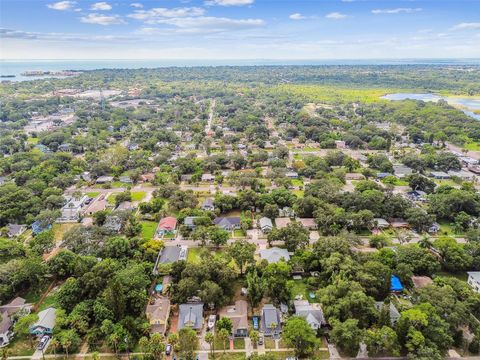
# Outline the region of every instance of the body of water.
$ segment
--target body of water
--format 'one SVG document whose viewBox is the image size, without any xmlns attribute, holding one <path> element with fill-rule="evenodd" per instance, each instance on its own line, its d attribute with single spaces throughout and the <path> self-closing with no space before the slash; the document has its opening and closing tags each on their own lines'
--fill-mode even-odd
<svg viewBox="0 0 480 360">
<path fill-rule="evenodd" d="M 474 65 L 480 66 L 480 59 L 397 59 L 393 60 L 385 59 L 351 60 L 352 59 L 324 60 L 271 60 L 267 59 L 247 60 L 190 60 L 186 59 L 180 60 L 129 60 L 112 60 L 0 60 L 0 75 L 15 75 L 15 78 L 2 78 L 2 80 L 18 81 L 31 80 L 44 77 L 26 77 L 21 75 L 23 72 L 36 70 L 49 71 L 74 70 L 115 69 L 135 69 L 144 68 L 175 67 L 212 66 L 247 66 L 278 65 L 364 65 Z"/>
<path fill-rule="evenodd" d="M 449 97 L 442 96 L 434 94 L 426 93 L 395 93 L 393 94 L 389 94 L 382 97 L 384 99 L 395 101 L 408 100 L 406 99 L 436 102 L 441 99 L 453 106 L 459 107 L 464 113 L 480 121 L 480 115 L 473 112 L 475 110 L 480 110 L 480 99 L 476 98 Z"/>
</svg>

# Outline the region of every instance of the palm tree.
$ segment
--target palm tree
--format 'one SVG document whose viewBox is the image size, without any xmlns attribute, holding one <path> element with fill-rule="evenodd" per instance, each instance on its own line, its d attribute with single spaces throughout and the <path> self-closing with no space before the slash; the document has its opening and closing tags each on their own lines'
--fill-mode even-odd
<svg viewBox="0 0 480 360">
<path fill-rule="evenodd" d="M 249 334 L 250 340 L 251 338 L 252 343 L 257 344 L 259 339 L 259 335 L 258 331 L 252 330 L 251 330 Z"/>
<path fill-rule="evenodd" d="M 228 330 L 224 329 L 221 329 L 218 333 L 217 335 L 219 339 L 219 340 L 223 342 L 223 348 L 225 354 L 226 350 L 227 341 L 229 338 L 229 334 Z"/>
<path fill-rule="evenodd" d="M 60 344 L 59 340 L 55 337 L 53 337 L 50 342 L 50 346 L 54 349 L 53 350 L 54 355 L 56 355 L 56 353 L 60 345 Z"/>
<path fill-rule="evenodd" d="M 64 349 L 66 354 L 66 358 L 68 358 L 69 354 L 69 350 L 72 344 L 71 340 L 69 339 L 64 339 L 63 344 L 62 342 L 62 346 Z"/>
<path fill-rule="evenodd" d="M 118 348 L 119 338 L 117 334 L 114 333 L 110 335 L 109 339 L 112 344 L 113 344 L 115 354 L 118 359 Z"/>
<path fill-rule="evenodd" d="M 419 242 L 418 243 L 419 246 L 423 248 L 427 249 L 431 248 L 433 244 L 432 243 L 431 239 L 427 236 L 423 236 Z"/>
<path fill-rule="evenodd" d="M 213 358 L 214 358 L 214 345 L 215 337 L 213 333 L 211 332 L 209 332 L 205 334 L 205 340 L 210 346 L 211 353 Z"/>
</svg>

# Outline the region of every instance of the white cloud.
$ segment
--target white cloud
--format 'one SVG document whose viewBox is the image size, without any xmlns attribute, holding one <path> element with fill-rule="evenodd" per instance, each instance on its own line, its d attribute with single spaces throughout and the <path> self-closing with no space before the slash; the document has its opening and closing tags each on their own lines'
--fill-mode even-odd
<svg viewBox="0 0 480 360">
<path fill-rule="evenodd" d="M 0 36 L 5 39 L 39 40 L 58 41 L 70 41 L 74 42 L 81 41 L 121 41 L 136 40 L 138 39 L 131 36 L 100 35 L 89 35 L 66 33 L 60 33 L 50 32 L 46 33 L 38 32 L 29 32 L 25 31 L 2 28 L 0 28 Z"/>
<path fill-rule="evenodd" d="M 96 11 L 107 11 L 112 9 L 112 6 L 106 2 L 99 2 L 92 4 L 92 5 L 90 9 Z"/>
<path fill-rule="evenodd" d="M 159 24 L 169 25 L 173 27 L 173 29 L 158 28 L 150 27 L 145 27 L 139 30 L 139 33 L 148 35 L 159 34 L 206 34 L 221 33 L 231 31 L 246 30 L 260 27 L 266 24 L 262 19 L 234 19 L 222 17 L 209 17 L 201 16 L 199 17 L 170 18 L 158 19 L 156 23 Z"/>
<path fill-rule="evenodd" d="M 133 14 L 129 14 L 128 17 L 138 20 L 144 21 L 146 23 L 150 24 L 154 24 L 161 20 L 165 18 L 171 18 L 194 17 L 203 15 L 206 11 L 202 8 L 196 7 L 182 7 L 180 8 L 155 8 L 148 10 L 136 10 Z"/>
<path fill-rule="evenodd" d="M 116 15 L 105 15 L 96 13 L 92 13 L 85 16 L 84 16 L 80 18 L 81 22 L 85 23 L 102 25 L 104 26 L 118 24 L 126 24 L 126 23 L 120 16 Z"/>
<path fill-rule="evenodd" d="M 75 1 L 62 1 L 54 3 L 50 4 L 46 4 L 48 8 L 61 11 L 70 10 L 75 6 L 77 2 Z"/>
<path fill-rule="evenodd" d="M 465 21 L 464 23 L 460 23 L 451 28 L 454 30 L 480 30 L 480 22 L 466 23 Z"/>
<path fill-rule="evenodd" d="M 339 20 L 347 18 L 347 15 L 337 12 L 334 12 L 327 14 L 325 17 L 329 19 Z"/>
<path fill-rule="evenodd" d="M 209 0 L 205 2 L 205 5 L 214 6 L 212 5 L 227 6 L 240 6 L 249 5 L 253 4 L 255 0 Z"/>
<path fill-rule="evenodd" d="M 307 18 L 307 17 L 299 13 L 294 13 L 289 16 L 289 18 L 292 20 L 302 20 Z"/>
<path fill-rule="evenodd" d="M 381 14 L 391 14 L 408 13 L 412 13 L 422 11 L 422 8 L 395 8 L 393 9 L 375 9 L 371 11 L 372 13 L 376 15 Z"/>
<path fill-rule="evenodd" d="M 130 6 L 136 8 L 143 8 L 143 4 L 139 3 L 131 3 Z"/>
</svg>

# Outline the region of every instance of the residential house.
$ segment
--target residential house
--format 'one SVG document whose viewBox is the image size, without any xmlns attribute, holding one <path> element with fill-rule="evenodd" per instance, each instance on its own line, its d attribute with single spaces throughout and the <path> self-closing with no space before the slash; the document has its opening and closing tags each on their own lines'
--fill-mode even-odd
<svg viewBox="0 0 480 360">
<path fill-rule="evenodd" d="M 387 311 L 389 315 L 391 326 L 395 326 L 401 315 L 392 302 L 388 304 L 383 303 L 385 302 L 377 301 L 374 305 L 378 312 Z"/>
<path fill-rule="evenodd" d="M 434 178 L 439 180 L 448 179 L 450 178 L 450 175 L 448 173 L 440 171 L 432 171 L 430 174 L 430 176 Z"/>
<path fill-rule="evenodd" d="M 202 174 L 201 179 L 202 182 L 213 182 L 215 180 L 215 176 L 211 174 L 207 173 L 206 174 Z"/>
<path fill-rule="evenodd" d="M 101 194 L 98 199 L 95 201 L 86 209 L 85 214 L 92 215 L 97 212 L 106 210 L 107 206 L 108 206 L 108 202 L 105 198 L 105 194 Z"/>
<path fill-rule="evenodd" d="M 288 207 L 284 207 L 280 209 L 279 210 L 279 217 L 288 217 L 290 218 L 295 217 L 295 212 L 292 208 Z"/>
<path fill-rule="evenodd" d="M 201 207 L 203 211 L 214 211 L 215 207 L 214 206 L 214 200 L 211 198 L 206 198 Z"/>
<path fill-rule="evenodd" d="M 119 233 L 123 225 L 123 221 L 122 220 L 119 216 L 115 215 L 108 215 L 103 226 L 106 229 L 114 233 Z"/>
<path fill-rule="evenodd" d="M 365 178 L 365 176 L 363 174 L 359 173 L 346 173 L 345 175 L 345 179 L 348 180 L 364 180 Z"/>
<path fill-rule="evenodd" d="M 291 219 L 288 217 L 280 217 L 275 219 L 275 224 L 278 229 L 281 229 L 286 227 L 291 223 Z"/>
<path fill-rule="evenodd" d="M 6 312 L 9 316 L 10 316 L 15 313 L 20 312 L 27 314 L 29 314 L 31 310 L 31 304 L 26 303 L 26 300 L 20 297 L 16 297 L 9 303 L 0 306 L 0 313 Z"/>
<path fill-rule="evenodd" d="M 381 229 L 388 228 L 390 225 L 388 221 L 382 218 L 374 218 L 373 221 L 376 227 Z"/>
<path fill-rule="evenodd" d="M 336 139 L 335 144 L 337 149 L 345 149 L 346 147 L 346 143 L 345 141 L 337 140 Z"/>
<path fill-rule="evenodd" d="M 480 293 L 480 271 L 476 271 L 472 272 L 467 272 L 468 276 L 468 280 L 467 281 L 468 283 L 472 288 L 475 292 Z"/>
<path fill-rule="evenodd" d="M 236 229 L 240 229 L 241 227 L 241 221 L 240 217 L 218 217 L 214 219 L 214 224 L 219 227 L 223 229 L 228 231 L 232 231 Z"/>
<path fill-rule="evenodd" d="M 8 224 L 7 227 L 7 236 L 10 238 L 17 237 L 24 233 L 27 229 L 27 225 L 23 224 L 19 225 L 20 224 Z"/>
<path fill-rule="evenodd" d="M 265 304 L 262 310 L 261 323 L 261 329 L 265 336 L 278 336 L 282 331 L 280 316 L 280 312 L 274 305 L 270 304 Z"/>
<path fill-rule="evenodd" d="M 390 224 L 394 229 L 405 228 L 403 229 L 409 228 L 409 224 L 404 219 L 400 218 L 392 218 L 394 219 L 390 219 Z"/>
<path fill-rule="evenodd" d="M 449 171 L 448 174 L 451 177 L 457 177 L 465 181 L 473 181 L 476 177 L 476 175 L 471 172 L 462 170 L 458 171 Z"/>
<path fill-rule="evenodd" d="M 33 235 L 36 235 L 42 232 L 43 231 L 48 230 L 52 228 L 52 226 L 53 225 L 49 224 L 46 225 L 41 222 L 37 220 L 31 225 Z"/>
<path fill-rule="evenodd" d="M 186 304 L 179 304 L 179 313 L 177 330 L 181 330 L 182 328 L 187 327 L 191 328 L 199 332 L 203 327 L 204 318 L 203 317 L 203 303 L 188 303 Z"/>
<path fill-rule="evenodd" d="M 297 179 L 299 175 L 298 174 L 297 172 L 293 171 L 289 171 L 285 173 L 285 176 L 288 178 L 293 179 Z"/>
<path fill-rule="evenodd" d="M 295 315 L 305 318 L 305 319 L 312 329 L 316 330 L 320 328 L 326 324 L 325 318 L 322 310 L 320 304 L 310 303 L 306 300 L 294 300 Z"/>
<path fill-rule="evenodd" d="M 13 332 L 11 331 L 10 330 L 13 324 L 13 322 L 8 313 L 6 311 L 4 312 L 0 312 L 0 348 L 8 345 L 10 341 L 13 336 Z"/>
<path fill-rule="evenodd" d="M 111 176 L 101 176 L 97 178 L 96 183 L 99 184 L 103 184 L 108 183 L 113 181 L 113 177 Z"/>
<path fill-rule="evenodd" d="M 155 178 L 155 174 L 151 173 L 146 173 L 141 175 L 140 176 L 140 180 L 142 183 L 149 182 L 153 182 Z"/>
<path fill-rule="evenodd" d="M 128 176 L 120 176 L 119 179 L 120 182 L 124 183 L 129 184 L 133 183 L 132 179 Z"/>
<path fill-rule="evenodd" d="M 387 172 L 379 172 L 379 174 L 378 172 L 376 176 L 377 178 L 378 179 L 384 179 L 385 177 L 392 176 L 392 174 Z"/>
<path fill-rule="evenodd" d="M 233 325 L 232 330 L 232 335 L 235 337 L 248 337 L 248 319 L 247 315 L 248 307 L 246 300 L 237 300 L 234 305 L 223 307 L 219 312 L 220 317 L 226 317 L 231 320 Z"/>
<path fill-rule="evenodd" d="M 417 190 L 412 190 L 414 191 L 407 192 L 406 195 L 407 198 L 412 201 L 425 202 L 427 199 L 427 193 L 423 192 L 425 191 Z"/>
<path fill-rule="evenodd" d="M 71 221 L 75 222 L 79 221 L 83 211 L 83 207 L 85 206 L 86 202 L 89 198 L 89 197 L 85 195 L 80 198 L 70 197 L 66 197 L 66 204 L 62 207 L 61 212 L 61 216 L 57 221 L 66 222 Z"/>
<path fill-rule="evenodd" d="M 298 218 L 297 221 L 301 223 L 304 227 L 310 230 L 318 229 L 317 228 L 317 224 L 314 218 Z"/>
<path fill-rule="evenodd" d="M 276 247 L 271 247 L 273 248 L 264 249 L 260 250 L 260 259 L 265 260 L 269 263 L 276 263 L 282 260 L 288 261 L 290 260 L 290 256 L 288 250 Z"/>
<path fill-rule="evenodd" d="M 166 217 L 161 219 L 157 228 L 157 236 L 161 236 L 170 235 L 174 234 L 177 224 L 177 219 L 174 217 Z"/>
<path fill-rule="evenodd" d="M 184 225 L 189 228 L 193 230 L 196 228 L 195 219 L 196 221 L 197 216 L 186 216 L 184 220 Z"/>
<path fill-rule="evenodd" d="M 193 176 L 192 174 L 183 174 L 185 175 L 181 175 L 180 178 L 182 182 L 190 182 Z"/>
<path fill-rule="evenodd" d="M 150 326 L 150 333 L 159 333 L 165 335 L 167 329 L 170 312 L 170 300 L 166 297 L 161 296 L 154 298 L 153 302 L 149 303 L 146 308 L 146 317 L 149 322 Z"/>
<path fill-rule="evenodd" d="M 188 248 L 189 247 L 185 246 L 175 245 L 177 246 L 166 246 L 160 251 L 159 256 L 159 263 L 162 264 L 171 263 L 182 260 L 186 260 L 187 258 Z"/>
<path fill-rule="evenodd" d="M 70 152 L 72 151 L 71 146 L 71 144 L 67 143 L 65 143 L 58 146 L 58 151 L 63 152 Z"/>
<path fill-rule="evenodd" d="M 403 178 L 413 173 L 413 171 L 410 167 L 403 165 L 393 165 L 394 175 L 399 178 Z"/>
<path fill-rule="evenodd" d="M 434 221 L 428 229 L 427 232 L 430 234 L 436 234 L 440 231 L 441 227 L 439 223 L 435 222 Z"/>
<path fill-rule="evenodd" d="M 115 210 L 118 211 L 131 211 L 135 210 L 135 206 L 129 201 L 123 201 L 117 206 Z"/>
<path fill-rule="evenodd" d="M 273 224 L 270 218 L 264 217 L 263 217 L 259 219 L 259 226 L 263 233 L 265 233 L 270 232 L 273 228 Z"/>
<path fill-rule="evenodd" d="M 38 313 L 38 317 L 39 317 L 37 322 L 30 326 L 29 330 L 31 335 L 50 335 L 53 333 L 53 329 L 55 325 L 56 319 L 56 308 L 50 307 Z"/>
</svg>

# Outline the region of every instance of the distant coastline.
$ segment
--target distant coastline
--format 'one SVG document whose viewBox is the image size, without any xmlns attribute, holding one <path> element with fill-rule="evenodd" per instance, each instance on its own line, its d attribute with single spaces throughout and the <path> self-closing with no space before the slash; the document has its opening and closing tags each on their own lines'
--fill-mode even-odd
<svg viewBox="0 0 480 360">
<path fill-rule="evenodd" d="M 51 77 L 59 77 L 52 74 L 48 76 L 43 75 L 39 76 L 24 76 L 23 73 L 29 72 L 34 70 L 46 72 L 56 73 L 67 70 L 84 71 L 103 69 L 129 69 L 175 67 L 218 66 L 343 66 L 368 66 L 421 65 L 444 66 L 480 66 L 480 59 L 357 59 L 315 60 L 310 59 L 306 60 L 257 59 L 251 60 L 246 59 L 228 60 L 194 60 L 184 59 L 160 60 L 140 59 L 136 60 L 118 59 L 109 60 L 105 59 L 101 60 L 92 59 L 80 60 L 59 60 L 51 59 L 29 60 L 15 59 L 13 60 L 0 60 L 0 76 L 13 75 L 16 77 L 5 78 L 4 81 L 20 81 L 40 79 Z"/>
</svg>

